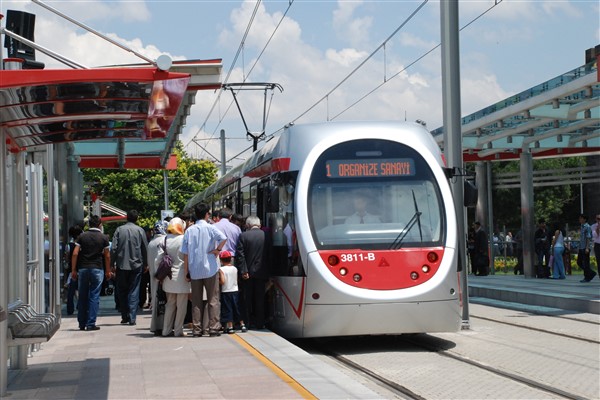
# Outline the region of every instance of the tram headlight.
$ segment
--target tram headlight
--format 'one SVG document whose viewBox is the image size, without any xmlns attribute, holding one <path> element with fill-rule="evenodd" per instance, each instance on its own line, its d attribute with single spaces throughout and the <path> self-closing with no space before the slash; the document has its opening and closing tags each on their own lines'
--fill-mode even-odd
<svg viewBox="0 0 600 400">
<path fill-rule="evenodd" d="M 356 283 L 357 282 L 361 281 L 362 277 L 360 274 L 357 273 L 353 275 L 353 279 Z"/>
<path fill-rule="evenodd" d="M 334 255 L 330 255 L 328 258 L 328 261 L 329 265 L 334 266 L 338 264 L 339 264 L 340 260 L 338 256 Z"/>
<path fill-rule="evenodd" d="M 428 273 L 430 271 L 430 267 L 427 265 L 423 265 L 421 268 L 422 272 L 424 273 Z"/>
<path fill-rule="evenodd" d="M 347 269 L 342 267 L 343 268 L 340 268 L 339 272 L 341 276 L 343 276 L 347 275 L 348 271 Z"/>
<path fill-rule="evenodd" d="M 413 280 L 417 280 L 419 278 L 419 274 L 416 272 L 414 271 L 410 273 L 410 278 Z"/>
</svg>

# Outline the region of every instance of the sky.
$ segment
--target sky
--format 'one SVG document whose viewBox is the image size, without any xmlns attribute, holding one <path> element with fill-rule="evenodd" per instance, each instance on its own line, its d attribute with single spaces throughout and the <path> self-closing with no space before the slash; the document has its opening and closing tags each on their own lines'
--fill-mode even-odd
<svg viewBox="0 0 600 400">
<path fill-rule="evenodd" d="M 442 126 L 442 88 L 440 38 L 440 1 L 384 0 L 273 0 L 269 1 L 197 0 L 136 0 L 132 1 L 64 0 L 43 2 L 64 14 L 151 59 L 166 54 L 175 60 L 222 59 L 224 83 L 256 82 L 278 83 L 283 90 L 267 91 L 266 136 L 275 135 L 285 124 L 351 120 L 423 120 L 430 131 Z M 600 44 L 600 3 L 596 0 L 477 0 L 460 0 L 459 5 L 461 101 L 461 115 L 468 115 L 496 102 L 583 65 L 585 50 Z M 227 166 L 234 166 L 249 156 L 252 145 L 230 91 L 199 91 L 181 137 L 189 156 L 213 160 L 220 155 L 219 131 L 225 129 Z M 5 15 L 7 9 L 27 11 L 36 15 L 35 43 L 81 64 L 91 67 L 144 62 L 134 55 L 100 38 L 29 0 L 12 1 L 0 0 L 0 13 Z M 260 132 L 263 119 L 263 90 L 239 92 L 238 99 L 250 131 Z M 45 63 L 47 69 L 67 67 L 36 51 L 37 60 Z"/>
</svg>

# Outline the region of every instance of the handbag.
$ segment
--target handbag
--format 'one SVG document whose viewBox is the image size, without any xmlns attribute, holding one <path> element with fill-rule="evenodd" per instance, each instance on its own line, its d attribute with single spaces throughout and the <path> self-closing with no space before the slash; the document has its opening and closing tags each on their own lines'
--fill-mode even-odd
<svg viewBox="0 0 600 400">
<path fill-rule="evenodd" d="M 548 267 L 551 268 L 553 267 L 554 259 L 554 255 L 550 255 L 548 263 Z"/>
<path fill-rule="evenodd" d="M 154 276 L 157 279 L 162 283 L 165 278 L 168 277 L 172 280 L 172 260 L 171 256 L 167 252 L 167 238 L 165 235 L 165 241 L 163 247 L 164 252 L 163 257 L 160 262 L 158 266 L 157 270 Z"/>
</svg>

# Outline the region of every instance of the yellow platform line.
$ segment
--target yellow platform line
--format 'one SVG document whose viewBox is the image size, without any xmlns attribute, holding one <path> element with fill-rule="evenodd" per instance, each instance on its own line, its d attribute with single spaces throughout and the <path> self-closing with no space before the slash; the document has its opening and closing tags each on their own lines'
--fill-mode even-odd
<svg viewBox="0 0 600 400">
<path fill-rule="evenodd" d="M 250 353 L 270 369 L 281 379 L 300 394 L 305 399 L 318 399 L 314 395 L 275 364 L 255 348 L 239 336 L 240 335 L 235 334 L 229 336 L 236 341 Z"/>
</svg>

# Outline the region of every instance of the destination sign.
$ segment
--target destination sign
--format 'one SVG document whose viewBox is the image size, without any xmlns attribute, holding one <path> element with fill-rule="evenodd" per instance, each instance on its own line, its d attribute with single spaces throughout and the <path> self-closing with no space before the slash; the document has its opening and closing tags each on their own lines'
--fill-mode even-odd
<svg viewBox="0 0 600 400">
<path fill-rule="evenodd" d="M 330 160 L 326 161 L 326 176 L 330 178 L 350 178 L 373 177 L 415 176 L 415 167 L 414 160 L 409 158 L 402 158 L 400 159 L 371 159 L 349 160 Z"/>
</svg>

